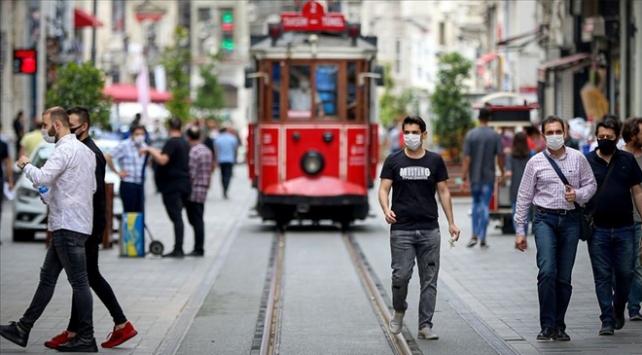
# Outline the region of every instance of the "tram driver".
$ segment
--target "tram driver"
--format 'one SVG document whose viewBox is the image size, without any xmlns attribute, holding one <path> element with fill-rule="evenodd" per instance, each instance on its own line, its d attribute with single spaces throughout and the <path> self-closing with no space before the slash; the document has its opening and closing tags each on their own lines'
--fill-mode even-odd
<svg viewBox="0 0 642 355">
<path fill-rule="evenodd" d="M 311 102 L 312 93 L 309 80 L 303 77 L 298 77 L 298 86 L 290 87 L 288 95 L 289 101 L 289 116 L 297 118 L 311 118 L 312 107 Z M 318 112 L 318 116 L 324 116 L 322 101 L 318 93 L 315 93 L 315 101 Z"/>
</svg>

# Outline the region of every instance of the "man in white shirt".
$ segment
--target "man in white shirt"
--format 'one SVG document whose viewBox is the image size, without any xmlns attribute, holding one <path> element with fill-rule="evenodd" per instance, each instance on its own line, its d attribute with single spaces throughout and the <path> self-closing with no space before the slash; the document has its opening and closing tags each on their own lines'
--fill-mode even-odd
<svg viewBox="0 0 642 355">
<path fill-rule="evenodd" d="M 40 189 L 43 200 L 49 207 L 48 230 L 53 234 L 52 243 L 47 252 L 40 274 L 40 282 L 29 307 L 19 321 L 0 327 L 0 335 L 22 347 L 27 345 L 30 330 L 42 314 L 53 295 L 59 274 L 64 268 L 73 291 L 73 301 L 78 312 L 79 327 L 77 336 L 70 341 L 59 346 L 57 350 L 64 352 L 98 352 L 93 333 L 92 310 L 92 297 L 88 282 L 86 266 L 85 243 L 93 229 L 93 195 L 96 189 L 95 171 L 96 161 L 95 154 L 70 132 L 69 118 L 65 110 L 59 107 L 47 109 L 43 115 L 43 137 L 46 142 L 55 143 L 54 151 L 41 169 L 31 165 L 27 156 L 21 156 L 17 163 L 18 167 L 24 170 L 24 175 Z M 48 191 L 42 193 L 42 187 L 46 187 Z"/>
</svg>

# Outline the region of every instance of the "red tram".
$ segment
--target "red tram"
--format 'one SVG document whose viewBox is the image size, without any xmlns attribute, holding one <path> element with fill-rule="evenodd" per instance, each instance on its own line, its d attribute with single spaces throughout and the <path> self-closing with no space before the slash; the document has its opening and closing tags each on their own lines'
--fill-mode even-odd
<svg viewBox="0 0 642 355">
<path fill-rule="evenodd" d="M 280 226 L 286 226 L 292 219 L 331 220 L 346 227 L 356 219 L 364 219 L 368 213 L 368 189 L 373 186 L 378 160 L 378 126 L 375 122 L 376 86 L 383 83 L 383 71 L 375 63 L 377 48 L 377 38 L 361 36 L 359 24 L 347 24 L 341 13 L 325 13 L 323 6 L 310 0 L 304 6 L 301 13 L 281 13 L 281 23 L 269 25 L 269 35 L 252 37 L 250 52 L 254 67 L 246 71 L 246 87 L 253 89 L 254 102 L 251 116 L 255 119 L 249 125 L 247 158 L 250 178 L 258 191 L 257 212 L 265 220 L 273 220 Z"/>
</svg>

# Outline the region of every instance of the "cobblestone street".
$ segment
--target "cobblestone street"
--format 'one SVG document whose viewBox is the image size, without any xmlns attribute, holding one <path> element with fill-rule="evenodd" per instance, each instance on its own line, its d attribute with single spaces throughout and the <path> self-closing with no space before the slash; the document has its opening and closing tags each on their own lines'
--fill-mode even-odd
<svg viewBox="0 0 642 355">
<path fill-rule="evenodd" d="M 117 248 L 101 251 L 101 270 L 112 285 L 127 315 L 139 330 L 139 336 L 113 351 L 120 354 L 244 354 L 250 352 L 273 230 L 250 215 L 254 194 L 245 180 L 245 167 L 239 166 L 233 181 L 230 200 L 222 200 L 217 179 L 206 206 L 206 257 L 169 260 L 151 256 L 141 259 L 119 258 Z M 470 233 L 469 198 L 457 198 L 455 202 L 456 221 L 462 228 L 462 239 L 451 249 L 442 234 L 442 255 L 435 329 L 441 337 L 437 342 L 416 341 L 423 354 L 535 354 L 539 353 L 642 354 L 642 323 L 629 323 L 613 337 L 598 337 L 598 310 L 586 246 L 581 242 L 574 272 L 574 291 L 567 317 L 568 331 L 573 340 L 568 343 L 534 341 L 539 328 L 536 284 L 535 245 L 531 237 L 528 252 L 521 253 L 513 249 L 513 237 L 500 235 L 499 229 L 491 229 L 488 249 L 464 247 Z M 315 232 L 295 228 L 286 233 L 285 302 L 281 353 L 287 354 L 321 354 L 390 353 L 382 334 L 344 252 L 336 230 L 324 228 Z M 2 245 L 0 249 L 0 321 L 4 323 L 18 318 L 27 306 L 37 284 L 38 272 L 45 250 L 42 243 L 13 243 L 10 239 L 10 207 L 7 203 L 2 223 Z M 0 350 L 6 354 L 55 352 L 44 347 L 42 343 L 65 328 L 70 307 L 71 289 L 62 274 L 55 296 L 33 331 L 26 351 L 4 340 L 0 340 Z M 373 199 L 372 217 L 358 224 L 352 232 L 386 291 L 390 295 L 390 259 L 387 228 Z M 170 225 L 158 196 L 150 193 L 152 186 L 148 188 L 148 222 L 153 234 L 169 248 L 172 244 Z M 406 326 L 416 338 L 418 290 L 418 275 L 414 274 L 409 292 Z M 98 299 L 94 297 L 94 324 L 98 340 L 107 335 L 112 325 L 110 317 Z M 192 238 L 191 228 L 186 224 L 186 250 L 191 250 Z M 354 343 L 354 337 L 360 337 L 362 344 Z"/>
</svg>

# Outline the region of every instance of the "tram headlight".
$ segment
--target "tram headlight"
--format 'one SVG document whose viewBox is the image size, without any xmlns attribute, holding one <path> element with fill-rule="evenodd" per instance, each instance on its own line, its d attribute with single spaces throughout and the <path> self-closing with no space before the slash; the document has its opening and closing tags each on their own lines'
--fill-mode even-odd
<svg viewBox="0 0 642 355">
<path fill-rule="evenodd" d="M 319 152 L 315 151 L 307 151 L 303 156 L 301 160 L 301 167 L 304 172 L 310 175 L 315 175 L 319 173 L 323 170 L 324 166 L 324 158 Z"/>
</svg>

